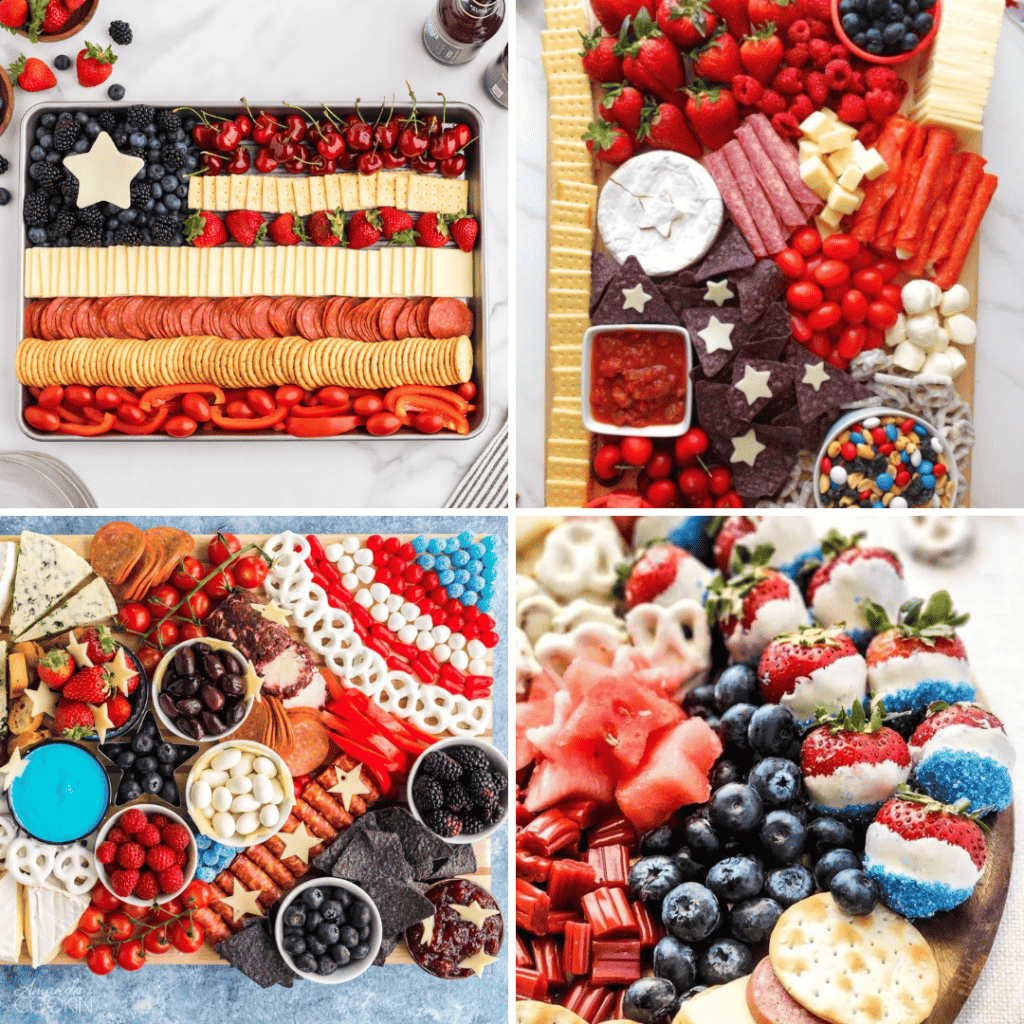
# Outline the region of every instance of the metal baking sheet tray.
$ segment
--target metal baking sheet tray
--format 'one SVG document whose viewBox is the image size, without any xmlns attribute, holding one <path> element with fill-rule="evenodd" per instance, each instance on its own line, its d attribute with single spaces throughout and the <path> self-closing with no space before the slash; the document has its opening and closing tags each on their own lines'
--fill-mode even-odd
<svg viewBox="0 0 1024 1024">
<path fill-rule="evenodd" d="M 473 252 L 474 296 L 466 299 L 474 315 L 474 365 L 472 381 L 477 387 L 476 411 L 469 416 L 470 431 L 464 435 L 447 431 L 429 435 L 407 428 L 383 437 L 375 437 L 362 431 L 317 440 L 321 442 L 418 440 L 424 442 L 469 440 L 484 432 L 490 413 L 487 370 L 487 265 L 484 259 L 485 228 L 483 214 L 486 207 L 484 193 L 485 128 L 482 116 L 473 105 L 459 102 L 447 102 L 447 121 L 467 123 L 475 139 L 466 152 L 467 164 L 464 176 L 468 182 L 468 213 L 475 216 L 481 227 L 480 237 Z M 27 388 L 21 387 L 22 400 L 16 412 L 18 425 L 22 432 L 33 440 L 67 443 L 123 442 L 176 443 L 223 441 L 307 441 L 282 432 L 266 431 L 249 434 L 234 434 L 225 432 L 197 433 L 183 440 L 160 433 L 140 436 L 113 432 L 95 437 L 83 437 L 34 430 L 24 421 L 23 410 L 34 401 Z M 33 106 L 22 120 L 20 141 L 22 161 L 21 206 L 21 256 L 18 277 L 18 301 L 11 304 L 18 315 L 16 338 L 24 338 L 24 313 L 28 301 L 24 296 L 24 253 L 27 247 L 27 233 L 23 213 L 25 196 L 34 184 L 28 176 L 29 152 L 42 116 L 48 112 L 99 110 L 118 106 L 107 101 L 83 101 L 75 104 L 49 102 Z M 245 110 L 240 104 L 220 102 L 202 103 L 146 99 L 141 101 L 160 108 L 194 106 L 210 114 L 232 118 Z M 275 103 L 250 102 L 253 113 L 265 111 L 281 119 L 296 109 Z M 417 106 L 417 114 L 442 116 L 443 108 L 440 103 L 424 103 Z M 330 102 L 327 107 L 336 112 L 355 111 L 355 100 Z M 323 101 L 299 103 L 313 115 L 324 108 Z M 395 116 L 406 117 L 413 112 L 410 103 L 394 107 Z M 359 102 L 366 111 L 373 109 L 372 103 Z"/>
</svg>

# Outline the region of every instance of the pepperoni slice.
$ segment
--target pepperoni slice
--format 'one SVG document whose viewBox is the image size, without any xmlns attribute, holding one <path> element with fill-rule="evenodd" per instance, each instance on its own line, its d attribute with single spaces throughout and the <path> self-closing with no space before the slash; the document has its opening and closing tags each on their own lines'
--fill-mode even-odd
<svg viewBox="0 0 1024 1024">
<path fill-rule="evenodd" d="M 429 312 L 434 300 L 433 298 L 425 298 L 420 300 L 418 304 L 415 308 L 415 336 L 423 338 L 428 337 Z"/>
<path fill-rule="evenodd" d="M 417 300 L 402 299 L 403 304 L 396 319 L 395 328 L 395 335 L 396 339 L 404 339 L 409 337 L 409 315 Z"/>
<path fill-rule="evenodd" d="M 275 337 L 275 331 L 269 319 L 269 312 L 275 301 L 274 297 L 266 296 L 261 296 L 258 303 L 254 307 L 252 312 L 253 336 L 260 339 Z"/>
<path fill-rule="evenodd" d="M 428 323 L 428 336 L 434 338 L 449 338 L 472 334 L 474 323 L 473 313 L 463 300 L 451 298 L 440 298 L 435 300 L 429 308 Z"/>
</svg>

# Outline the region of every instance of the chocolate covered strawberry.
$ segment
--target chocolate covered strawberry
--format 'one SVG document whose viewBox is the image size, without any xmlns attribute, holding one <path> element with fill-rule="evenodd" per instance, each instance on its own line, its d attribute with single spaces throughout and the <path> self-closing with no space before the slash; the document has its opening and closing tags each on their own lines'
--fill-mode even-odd
<svg viewBox="0 0 1024 1024">
<path fill-rule="evenodd" d="M 705 608 L 710 624 L 719 626 L 727 648 L 736 661 L 748 661 L 759 657 L 772 639 L 781 634 L 790 633 L 809 623 L 809 617 L 798 588 L 789 578 L 766 564 L 772 553 L 771 545 L 762 545 L 751 554 L 745 546 L 739 545 L 736 553 L 747 566 L 727 581 L 720 573 L 710 581 Z"/>
<path fill-rule="evenodd" d="M 938 591 L 930 597 L 926 606 L 921 600 L 904 603 L 897 624 L 892 623 L 882 607 L 870 601 L 864 601 L 864 614 L 870 628 L 878 634 L 871 640 L 866 652 L 869 694 L 874 698 L 882 697 L 890 711 L 922 710 L 935 701 L 956 702 L 973 700 L 975 696 L 966 649 L 955 629 L 968 621 L 969 616 L 956 614 L 948 591 Z"/>
<path fill-rule="evenodd" d="M 864 870 L 876 881 L 883 900 L 890 908 L 910 918 L 930 917 L 937 911 L 951 909 L 969 898 L 984 869 L 988 851 L 982 828 L 967 811 L 966 801 L 953 805 L 944 804 L 903 787 L 878 811 L 865 836 Z"/>
<path fill-rule="evenodd" d="M 798 720 L 805 723 L 814 719 L 817 708 L 824 708 L 835 713 L 840 709 L 849 710 L 866 696 L 866 663 L 850 639 L 838 628 L 806 627 L 796 632 L 776 637 L 767 646 L 761 656 L 758 671 L 758 683 L 765 703 L 778 703 L 788 708 Z"/>
<path fill-rule="evenodd" d="M 890 618 L 895 618 L 907 595 L 901 562 L 895 553 L 882 547 L 860 547 L 864 534 L 859 532 L 847 538 L 833 528 L 822 542 L 821 547 L 824 564 L 812 575 L 807 592 L 807 602 L 816 619 L 825 626 L 842 625 L 855 641 L 865 640 L 871 631 L 863 610 L 866 599 L 882 607 Z"/>
<path fill-rule="evenodd" d="M 806 560 L 820 556 L 820 545 L 810 521 L 803 517 L 731 516 L 721 527 L 714 544 L 714 561 L 719 570 L 728 575 L 741 567 L 740 561 L 734 554 L 736 542 L 742 538 L 745 546 L 751 551 L 765 544 L 771 545 L 773 550 L 767 564 L 793 578 L 800 572 Z"/>
<path fill-rule="evenodd" d="M 821 724 L 804 739 L 801 749 L 801 767 L 805 786 L 813 805 L 827 814 L 849 819 L 869 819 L 910 775 L 911 757 L 905 740 L 894 730 L 884 726 L 884 705 L 876 704 L 869 719 L 866 715 L 862 703 L 856 701 L 851 712 L 841 711 L 833 715 L 821 710 L 817 717 Z"/>
<path fill-rule="evenodd" d="M 625 584 L 625 597 L 628 609 L 643 604 L 653 603 L 668 607 L 683 599 L 690 599 L 701 602 L 712 576 L 711 571 L 685 550 L 670 543 L 665 542 L 651 545 L 632 566 Z"/>
</svg>

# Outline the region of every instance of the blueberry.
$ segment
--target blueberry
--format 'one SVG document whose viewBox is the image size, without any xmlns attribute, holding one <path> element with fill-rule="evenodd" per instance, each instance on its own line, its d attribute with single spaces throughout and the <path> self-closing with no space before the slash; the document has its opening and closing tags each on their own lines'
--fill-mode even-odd
<svg viewBox="0 0 1024 1024">
<path fill-rule="evenodd" d="M 820 858 L 814 868 L 814 877 L 819 888 L 824 891 L 829 889 L 831 881 L 838 872 L 848 868 L 860 869 L 861 863 L 857 855 L 848 849 L 839 848 L 828 851 Z"/>
<path fill-rule="evenodd" d="M 42 128 L 51 128 L 55 126 L 57 119 L 55 114 L 51 112 L 42 115 L 40 119 L 40 124 Z"/>
<path fill-rule="evenodd" d="M 297 969 L 306 973 L 315 973 L 317 968 L 317 959 L 311 954 L 307 952 L 296 958 L 294 962 Z"/>
<path fill-rule="evenodd" d="M 142 131 L 135 131 L 129 136 L 128 143 L 134 148 L 144 148 L 147 144 L 147 137 Z"/>
<path fill-rule="evenodd" d="M 748 739 L 754 750 L 765 755 L 784 755 L 799 738 L 799 729 L 795 718 L 788 709 L 780 705 L 764 705 L 755 711 L 749 722 L 748 731 Z"/>
<path fill-rule="evenodd" d="M 182 206 L 182 200 L 175 194 L 168 194 L 164 196 L 163 201 L 164 206 L 171 212 L 176 212 L 180 210 Z"/>
<path fill-rule="evenodd" d="M 759 860 L 751 856 L 743 855 L 728 857 L 713 865 L 707 874 L 706 887 L 727 902 L 732 903 L 751 898 L 759 894 L 764 883 L 764 869 Z"/>
<path fill-rule="evenodd" d="M 913 25 L 914 31 L 918 36 L 923 38 L 930 32 L 934 24 L 934 20 L 932 15 L 923 11 L 915 16 Z"/>
<path fill-rule="evenodd" d="M 706 682 L 690 690 L 684 696 L 682 704 L 684 710 L 691 716 L 698 716 L 697 708 L 713 709 L 715 705 L 715 685 Z"/>
<path fill-rule="evenodd" d="M 365 942 L 361 942 L 351 949 L 351 957 L 352 961 L 358 962 L 366 957 L 369 952 L 369 944 Z"/>
<path fill-rule="evenodd" d="M 706 858 L 718 852 L 721 848 L 721 839 L 708 819 L 703 813 L 697 812 L 690 815 L 684 820 L 682 833 L 683 839 L 696 856 Z"/>
<path fill-rule="evenodd" d="M 750 664 L 734 664 L 725 669 L 715 684 L 714 689 L 715 703 L 720 713 L 739 703 L 752 704 L 759 699 L 756 671 Z"/>
<path fill-rule="evenodd" d="M 840 909 L 851 915 L 866 915 L 872 912 L 877 904 L 879 895 L 875 882 L 864 871 L 853 868 L 846 868 L 836 873 L 832 878 L 829 890 Z"/>
<path fill-rule="evenodd" d="M 885 17 L 891 22 L 901 22 L 904 15 L 904 10 L 903 5 L 895 0 L 890 0 L 890 2 Z"/>
<path fill-rule="evenodd" d="M 760 832 L 760 840 L 768 854 L 774 861 L 783 864 L 789 864 L 796 860 L 803 848 L 806 837 L 806 828 L 796 816 L 787 810 L 775 810 L 767 814 Z"/>
<path fill-rule="evenodd" d="M 37 162 L 44 162 L 46 158 L 46 149 L 41 145 L 37 144 L 31 148 L 29 154 L 30 160 Z"/>
<path fill-rule="evenodd" d="M 372 915 L 369 906 L 365 903 L 361 901 L 354 901 L 348 909 L 346 917 L 349 923 L 356 928 L 361 929 L 370 925 L 372 921 Z"/>
<path fill-rule="evenodd" d="M 338 901 L 331 899 L 323 903 L 320 908 L 321 917 L 324 921 L 335 922 L 344 921 L 344 909 Z"/>
<path fill-rule="evenodd" d="M 653 969 L 656 976 L 670 981 L 677 992 L 683 992 L 693 986 L 697 977 L 697 958 L 693 947 L 670 935 L 662 938 L 655 947 L 653 954 Z"/>
<path fill-rule="evenodd" d="M 294 928 L 301 928 L 305 926 L 306 920 L 306 914 L 303 907 L 293 904 L 286 912 L 284 918 L 284 924 L 289 927 Z"/>
<path fill-rule="evenodd" d="M 156 748 L 155 755 L 158 761 L 164 763 L 173 763 L 177 758 L 177 753 L 173 744 L 165 742 L 161 744 Z M 120 223 L 120 216 L 118 213 L 118 220 Z"/>
<path fill-rule="evenodd" d="M 287 935 L 282 941 L 282 947 L 284 951 L 294 957 L 296 957 L 306 952 L 306 943 L 304 939 L 297 935 Z"/>
<path fill-rule="evenodd" d="M 683 881 L 702 881 L 706 875 L 707 867 L 699 861 L 692 850 L 686 846 L 682 846 L 673 856 L 673 860 L 678 864 Z"/>
<path fill-rule="evenodd" d="M 733 936 L 746 943 L 755 944 L 766 941 L 783 911 L 783 907 L 773 899 L 766 897 L 757 897 L 739 902 L 732 907 L 730 918 L 730 928 Z"/>
<path fill-rule="evenodd" d="M 803 788 L 800 766 L 791 760 L 775 757 L 766 757 L 753 767 L 747 777 L 747 783 L 755 789 L 761 797 L 766 807 L 779 807 L 787 805 L 800 797 Z"/>
<path fill-rule="evenodd" d="M 703 885 L 695 882 L 685 882 L 674 889 L 667 895 L 662 905 L 662 921 L 668 933 L 685 942 L 699 941 L 711 935 L 719 925 L 721 917 L 718 901 L 713 893 Z"/>
<path fill-rule="evenodd" d="M 132 750 L 139 755 L 145 755 L 151 753 L 156 745 L 151 733 L 140 731 L 133 736 L 130 742 Z"/>
<path fill-rule="evenodd" d="M 709 819 L 713 825 L 734 832 L 749 832 L 757 828 L 763 817 L 763 804 L 760 796 L 753 787 L 739 783 L 732 783 L 720 788 L 712 794 L 709 804 Z"/>
<path fill-rule="evenodd" d="M 632 868 L 629 875 L 629 888 L 641 900 L 660 904 L 670 891 L 683 882 L 682 872 L 677 862 L 668 856 L 658 855 L 639 860 Z"/>
<path fill-rule="evenodd" d="M 901 43 L 906 31 L 905 27 L 901 21 L 888 24 L 882 34 L 883 42 L 889 46 L 897 46 Z"/>
<path fill-rule="evenodd" d="M 711 789 L 715 790 L 730 783 L 741 783 L 745 781 L 745 773 L 736 763 L 725 757 L 720 757 L 715 763 L 709 775 Z"/>
<path fill-rule="evenodd" d="M 88 138 L 93 139 L 97 138 L 102 131 L 102 129 L 98 122 L 94 119 L 90 119 L 85 125 L 83 130 Z"/>
<path fill-rule="evenodd" d="M 828 816 L 824 816 L 814 819 L 807 827 L 808 841 L 812 848 L 820 853 L 828 849 L 838 847 L 851 847 L 854 842 L 854 833 L 848 825 L 835 818 Z"/>
<path fill-rule="evenodd" d="M 346 966 L 349 962 L 351 958 L 351 953 L 349 948 L 337 942 L 329 948 L 328 952 L 337 965 L 341 967 Z"/>
<path fill-rule="evenodd" d="M 866 51 L 874 55 L 882 55 L 884 51 L 884 42 L 879 38 L 869 38 L 865 48 Z"/>
<path fill-rule="evenodd" d="M 850 13 L 857 13 L 854 4 L 854 0 L 841 0 L 838 6 L 839 11 L 842 16 Z"/>
<path fill-rule="evenodd" d="M 935 0 L 917 0 L 919 9 L 922 11 L 930 10 L 934 6 Z M 45 120 L 42 122 L 45 123 Z"/>
<path fill-rule="evenodd" d="M 865 34 L 861 32 L 851 38 L 851 41 L 856 48 L 863 49 L 867 40 Z"/>
<path fill-rule="evenodd" d="M 725 938 L 714 941 L 702 954 L 698 963 L 698 973 L 701 981 L 708 985 L 724 985 L 751 972 L 753 964 L 752 953 L 746 945 L 734 939 Z"/>
<path fill-rule="evenodd" d="M 372 933 L 372 929 L 370 925 L 366 925 L 365 927 L 359 929 L 359 934 L 360 942 L 368 942 Z"/>
<path fill-rule="evenodd" d="M 763 890 L 766 895 L 784 907 L 792 905 L 812 895 L 815 890 L 814 878 L 809 870 L 802 865 L 792 865 L 773 870 L 767 874 Z"/>
<path fill-rule="evenodd" d="M 751 748 L 748 736 L 749 724 L 757 708 L 749 703 L 740 703 L 732 706 L 721 715 L 721 722 L 720 735 L 724 745 L 734 751 L 742 753 L 749 752 Z"/>
<path fill-rule="evenodd" d="M 69 69 L 72 63 L 70 58 L 66 55 L 61 54 L 56 57 L 53 62 L 54 66 L 57 70 L 64 71 Z"/>
<path fill-rule="evenodd" d="M 136 755 L 129 749 L 125 749 L 118 753 L 114 758 L 114 762 L 120 769 L 127 769 L 132 767 L 136 760 Z"/>
<path fill-rule="evenodd" d="M 318 926 L 316 930 L 317 937 L 324 943 L 329 946 L 339 942 L 340 934 L 339 926 L 334 922 L 323 920 Z"/>
<path fill-rule="evenodd" d="M 145 169 L 147 178 L 152 182 L 158 182 L 165 176 L 166 172 L 165 168 L 160 164 L 155 163 L 150 165 Z"/>
<path fill-rule="evenodd" d="M 131 801 L 141 796 L 143 791 L 141 786 L 138 781 L 133 778 L 123 778 L 118 790 L 117 801 L 120 805 Z"/>
<path fill-rule="evenodd" d="M 306 917 L 305 926 L 308 931 L 314 932 L 323 919 L 319 911 L 315 909 L 306 909 Z"/>
<path fill-rule="evenodd" d="M 308 951 L 318 957 L 326 953 L 327 945 L 320 940 L 314 933 L 306 936 L 306 943 Z"/>
<path fill-rule="evenodd" d="M 136 764 L 136 770 L 141 774 L 148 774 L 157 771 L 158 759 L 150 755 L 145 755 L 137 759 Z"/>
<path fill-rule="evenodd" d="M 889 0 L 867 0 L 866 9 L 868 16 L 873 19 L 879 19 L 884 17 L 887 12 L 889 4 Z"/>
<path fill-rule="evenodd" d="M 678 845 L 672 829 L 666 824 L 643 834 L 640 841 L 640 852 L 647 855 L 654 854 L 667 854 L 673 851 Z"/>
<path fill-rule="evenodd" d="M 882 40 L 881 28 L 873 25 L 865 31 L 865 35 L 868 43 L 876 43 L 881 44 Z"/>
<path fill-rule="evenodd" d="M 317 968 L 316 973 L 322 976 L 330 975 L 337 970 L 338 966 L 334 960 L 325 951 L 324 955 L 320 956 L 317 962 Z"/>
<path fill-rule="evenodd" d="M 841 22 L 841 26 L 844 32 L 851 38 L 862 31 L 864 27 L 864 22 L 858 14 L 854 13 L 850 13 L 843 16 Z"/>
<path fill-rule="evenodd" d="M 670 981 L 660 977 L 646 977 L 632 983 L 623 996 L 622 1012 L 628 1019 L 645 1024 L 655 1024 L 667 1018 L 676 996 L 676 989 Z"/>
<path fill-rule="evenodd" d="M 357 930 L 349 925 L 344 925 L 339 928 L 339 941 L 348 948 L 353 949 L 359 944 L 359 936 Z"/>
</svg>

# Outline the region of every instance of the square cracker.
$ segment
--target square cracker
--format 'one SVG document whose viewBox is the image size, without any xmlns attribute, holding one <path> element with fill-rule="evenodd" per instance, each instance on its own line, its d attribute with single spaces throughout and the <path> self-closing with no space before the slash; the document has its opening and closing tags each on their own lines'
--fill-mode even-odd
<svg viewBox="0 0 1024 1024">
<path fill-rule="evenodd" d="M 556 181 L 565 180 L 588 184 L 593 182 L 593 173 L 590 163 L 558 161 L 552 161 L 551 166 Z"/>
<path fill-rule="evenodd" d="M 583 74 L 582 60 L 578 49 L 565 49 L 553 51 L 543 52 L 542 56 L 545 72 L 548 76 L 559 74 Z"/>
<path fill-rule="evenodd" d="M 569 202 L 584 203 L 594 206 L 597 202 L 598 188 L 593 184 L 585 184 L 577 182 L 560 180 L 555 182 L 553 193 L 556 200 Z"/>
<path fill-rule="evenodd" d="M 590 228 L 567 226 L 551 223 L 549 239 L 551 247 L 586 250 L 589 265 L 589 254 L 593 246 L 593 232 Z"/>
<path fill-rule="evenodd" d="M 851 917 L 840 910 L 829 893 L 819 893 L 788 908 L 780 917 L 770 939 L 769 952 L 772 968 L 786 991 L 809 1011 L 836 1024 L 921 1024 L 929 1016 L 938 996 L 939 975 L 935 958 L 926 940 L 911 923 L 879 904 L 871 914 Z"/>
<path fill-rule="evenodd" d="M 584 95 L 566 95 L 562 96 L 553 94 L 549 97 L 549 114 L 559 116 L 585 117 L 589 120 L 594 117 L 594 109 L 592 96 L 588 93 Z"/>
<path fill-rule="evenodd" d="M 549 270 L 548 282 L 550 288 L 567 289 L 590 292 L 590 274 L 588 270 L 580 269 L 561 269 L 553 267 Z"/>
<path fill-rule="evenodd" d="M 547 9 L 546 14 L 547 26 L 552 30 L 569 28 L 581 31 L 585 31 L 587 27 L 587 18 L 585 10 L 581 5 L 577 6 Z"/>
<path fill-rule="evenodd" d="M 571 140 L 557 139 L 552 142 L 550 157 L 552 161 L 568 163 L 581 163 L 590 166 L 592 159 L 591 154 L 582 140 Z"/>
<path fill-rule="evenodd" d="M 587 500 L 587 480 L 567 480 L 548 476 L 545 487 L 545 499 L 547 507 L 565 507 L 578 508 L 583 506 Z"/>
<path fill-rule="evenodd" d="M 591 254 L 590 249 L 558 247 L 553 245 L 550 251 L 550 267 L 552 271 L 561 270 L 576 272 L 586 272 L 589 281 Z"/>
<path fill-rule="evenodd" d="M 546 52 L 551 52 L 582 47 L 582 43 L 579 33 L 570 27 L 563 29 L 550 29 L 541 31 L 542 48 Z"/>
<path fill-rule="evenodd" d="M 593 120 L 593 116 L 576 116 L 554 115 L 549 118 L 550 133 L 553 140 L 568 142 L 582 142 L 581 137 Z"/>
<path fill-rule="evenodd" d="M 590 78 L 582 71 L 582 63 L 579 68 L 552 73 L 548 73 L 547 79 L 549 96 L 569 97 L 573 96 L 586 97 L 592 104 L 592 95 Z"/>
<path fill-rule="evenodd" d="M 590 320 L 587 313 L 551 313 L 548 318 L 550 345 L 555 346 L 574 346 L 579 347 L 582 343 L 583 335 L 590 325 Z"/>
<path fill-rule="evenodd" d="M 569 369 L 579 367 L 581 363 L 582 352 L 581 345 L 574 345 L 552 346 L 549 350 L 549 356 L 552 367 L 564 368 Z"/>
<path fill-rule="evenodd" d="M 590 229 L 593 227 L 593 207 L 589 204 L 553 200 L 550 205 L 552 223 L 582 227 Z"/>
<path fill-rule="evenodd" d="M 568 409 L 553 406 L 550 416 L 550 426 L 549 445 L 552 440 L 580 442 L 584 441 L 589 442 L 589 433 L 583 425 L 579 407 Z"/>
</svg>

